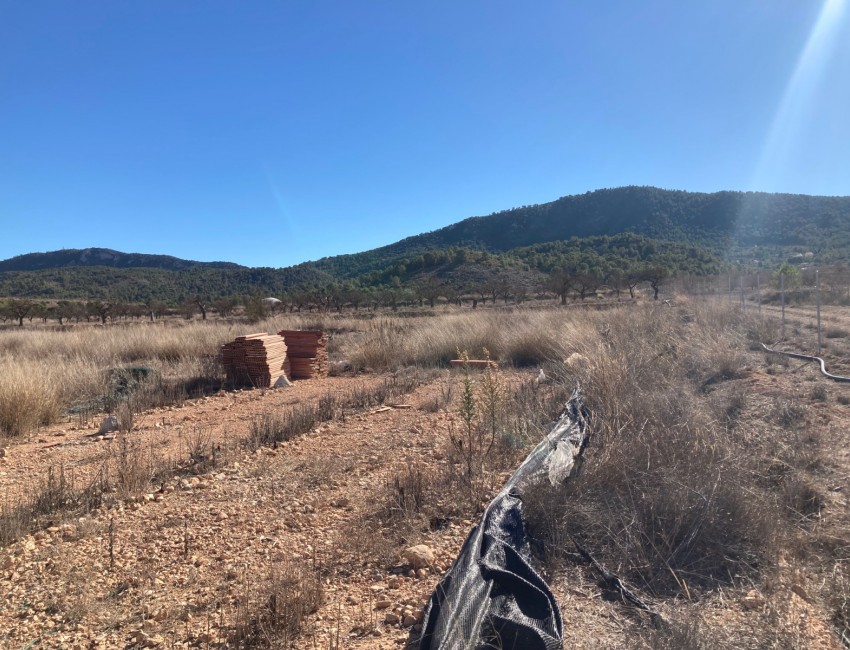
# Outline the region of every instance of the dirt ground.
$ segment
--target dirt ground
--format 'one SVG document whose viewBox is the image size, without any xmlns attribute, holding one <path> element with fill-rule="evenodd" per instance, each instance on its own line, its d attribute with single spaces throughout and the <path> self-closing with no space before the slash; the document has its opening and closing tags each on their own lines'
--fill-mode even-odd
<svg viewBox="0 0 850 650">
<path fill-rule="evenodd" d="M 324 601 L 307 619 L 295 648 L 402 648 L 441 574 L 449 567 L 475 520 L 454 518 L 426 530 L 416 530 L 400 542 L 428 544 L 437 555 L 431 568 L 411 573 L 393 547 L 383 566 L 366 558 L 381 554 L 382 538 L 371 533 L 369 517 L 380 504 L 393 477 L 413 464 L 436 470 L 446 461 L 444 452 L 455 415 L 450 407 L 434 408 L 458 376 L 439 371 L 394 404 L 350 412 L 295 439 L 253 452 L 236 443 L 248 434 L 254 417 L 317 402 L 323 395 L 379 385 L 384 377 L 372 375 L 312 379 L 285 389 L 229 392 L 138 415 L 133 432 L 99 437 L 96 422 L 71 419 L 23 441 L 9 443 L 0 464 L 0 479 L 5 513 L 60 467 L 78 485 L 94 480 L 106 460 L 119 458 L 122 444 L 135 450 L 135 458 L 180 459 L 188 455 L 199 436 L 222 449 L 223 461 L 207 474 L 175 476 L 139 496 L 75 519 L 61 520 L 0 550 L 0 648 L 226 648 L 234 627 L 249 618 L 273 573 L 302 568 L 316 569 L 323 583 Z M 823 496 L 823 507 L 806 529 L 808 535 L 843 535 L 850 527 L 848 503 L 850 386 L 826 382 L 812 364 L 782 363 L 758 351 L 742 350 L 748 361 L 746 372 L 717 390 L 747 392 L 754 419 L 776 408 L 777 401 L 792 398 L 805 405 L 808 426 L 817 430 L 828 462 L 812 476 Z M 669 602 L 658 605 L 668 616 L 697 608 L 704 621 L 735 638 L 744 638 L 751 627 L 774 619 L 794 645 L 740 647 L 841 648 L 828 606 L 819 595 L 829 576 L 816 570 L 799 571 L 793 558 L 779 558 L 780 571 L 764 585 L 736 585 L 698 602 Z M 548 577 L 564 617 L 565 648 L 631 648 L 650 622 L 623 603 L 605 598 L 588 566 L 575 565 Z M 847 374 L 847 338 L 834 338 L 825 351 L 828 367 Z M 793 312 L 799 346 L 811 338 L 805 313 Z M 503 370 L 515 384 L 535 378 L 538 369 Z M 836 326 L 850 326 L 848 313 L 828 314 Z"/>
</svg>

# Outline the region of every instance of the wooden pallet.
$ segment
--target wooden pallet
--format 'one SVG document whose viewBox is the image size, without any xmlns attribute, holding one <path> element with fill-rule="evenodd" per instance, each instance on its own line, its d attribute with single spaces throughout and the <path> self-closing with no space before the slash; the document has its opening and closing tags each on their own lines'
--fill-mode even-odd
<svg viewBox="0 0 850 650">
<path fill-rule="evenodd" d="M 324 332 L 319 330 L 283 330 L 277 333 L 285 340 L 288 351 L 288 358 L 292 367 L 291 375 L 293 379 L 306 379 L 328 375 L 329 362 L 326 347 L 326 338 Z"/>
<path fill-rule="evenodd" d="M 238 337 L 233 342 L 222 345 L 221 358 L 229 382 L 235 385 L 267 388 L 273 386 L 282 375 L 290 376 L 287 360 L 287 346 L 281 335 L 264 333 L 255 333 Z"/>
</svg>

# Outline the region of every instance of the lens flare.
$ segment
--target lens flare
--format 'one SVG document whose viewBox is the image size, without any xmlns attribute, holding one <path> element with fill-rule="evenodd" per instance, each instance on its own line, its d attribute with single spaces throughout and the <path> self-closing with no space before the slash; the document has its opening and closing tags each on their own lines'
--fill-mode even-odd
<svg viewBox="0 0 850 650">
<path fill-rule="evenodd" d="M 783 176 L 783 170 L 796 148 L 802 126 L 810 119 L 814 119 L 814 100 L 821 85 L 824 70 L 835 48 L 846 6 L 846 0 L 825 0 L 815 24 L 787 85 L 765 142 L 751 185 L 754 190 L 771 190 Z"/>
</svg>

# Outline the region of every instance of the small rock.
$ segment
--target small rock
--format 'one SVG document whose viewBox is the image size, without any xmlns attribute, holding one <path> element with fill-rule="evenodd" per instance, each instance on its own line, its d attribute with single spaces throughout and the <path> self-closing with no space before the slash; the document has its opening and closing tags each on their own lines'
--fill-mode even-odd
<svg viewBox="0 0 850 650">
<path fill-rule="evenodd" d="M 405 627 L 409 627 L 414 625 L 417 623 L 417 619 L 414 616 L 410 615 L 406 615 L 403 620 L 403 624 Z"/>
<path fill-rule="evenodd" d="M 762 594 L 754 589 L 748 592 L 741 602 L 745 609 L 752 610 L 761 609 L 766 604 L 766 600 Z"/>
<path fill-rule="evenodd" d="M 428 574 L 427 570 L 423 568 L 421 568 L 416 570 L 416 576 L 421 579 L 426 578 Z"/>
<path fill-rule="evenodd" d="M 795 584 L 790 587 L 790 590 L 804 601 L 808 602 L 808 597 L 807 593 L 803 587 L 799 584 Z"/>
<path fill-rule="evenodd" d="M 272 387 L 273 388 L 280 388 L 291 387 L 292 383 L 287 379 L 285 375 L 281 375 Z"/>
<path fill-rule="evenodd" d="M 381 600 L 376 601 L 375 608 L 379 610 L 389 608 L 391 604 L 392 604 L 390 600 L 386 599 L 379 599 Z"/>
<path fill-rule="evenodd" d="M 406 549 L 403 553 L 403 557 L 413 569 L 419 569 L 427 567 L 433 564 L 435 560 L 435 554 L 433 549 L 426 545 L 420 544 Z"/>
<path fill-rule="evenodd" d="M 110 432 L 114 432 L 119 430 L 119 425 L 118 418 L 114 415 L 108 415 L 102 422 L 98 431 L 98 433 L 102 435 Z"/>
<path fill-rule="evenodd" d="M 384 623 L 393 625 L 399 623 L 400 619 L 398 615 L 392 612 L 387 612 L 385 616 Z"/>
</svg>

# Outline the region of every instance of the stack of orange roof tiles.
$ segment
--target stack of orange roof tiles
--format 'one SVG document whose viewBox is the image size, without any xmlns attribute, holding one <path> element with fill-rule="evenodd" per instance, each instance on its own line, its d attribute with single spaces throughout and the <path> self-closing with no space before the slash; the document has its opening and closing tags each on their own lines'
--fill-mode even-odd
<svg viewBox="0 0 850 650">
<path fill-rule="evenodd" d="M 277 333 L 285 339 L 288 351 L 288 358 L 291 364 L 292 379 L 308 379 L 315 376 L 326 376 L 328 372 L 328 356 L 326 348 L 326 338 L 323 332 L 319 330 L 303 331 L 284 330 Z"/>
<path fill-rule="evenodd" d="M 281 376 L 290 376 L 290 370 L 287 354 L 287 346 L 282 336 L 268 333 L 257 333 L 235 338 L 233 342 L 225 344 L 222 348 L 222 362 L 229 382 L 235 385 L 250 385 L 254 387 L 272 387 Z"/>
</svg>

